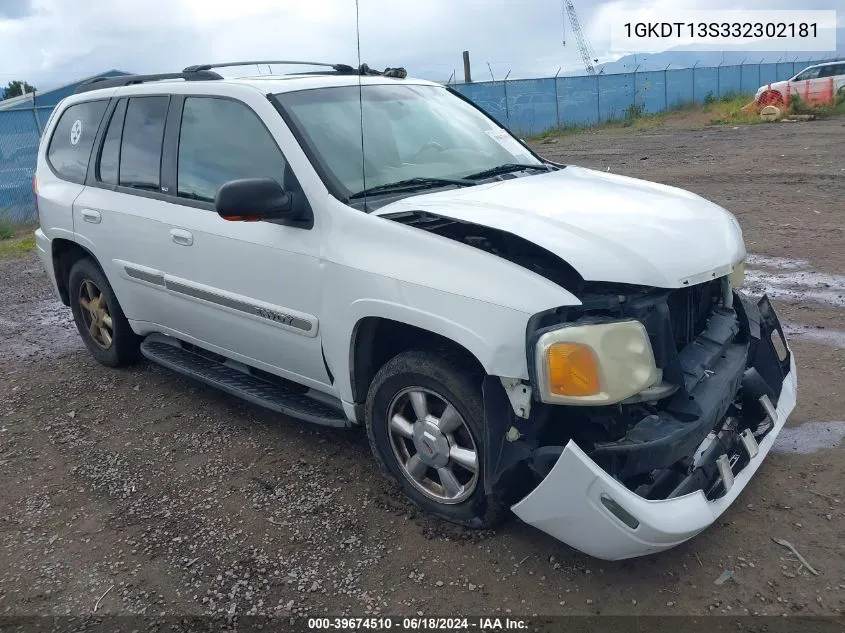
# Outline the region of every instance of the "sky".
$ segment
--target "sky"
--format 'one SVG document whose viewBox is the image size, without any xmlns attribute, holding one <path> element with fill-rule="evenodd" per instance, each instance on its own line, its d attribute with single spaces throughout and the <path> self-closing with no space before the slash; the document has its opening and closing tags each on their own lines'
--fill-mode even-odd
<svg viewBox="0 0 845 633">
<path fill-rule="evenodd" d="M 18 78 L 44 89 L 114 68 L 135 73 L 170 72 L 192 64 L 249 59 L 298 59 L 356 64 L 356 0 L 0 0 L 0 86 Z M 511 78 L 544 76 L 581 70 L 580 59 L 568 22 L 564 41 L 562 0 L 359 0 L 361 60 L 376 68 L 404 65 L 411 75 L 446 82 L 454 72 L 462 79 L 462 50 L 470 50 L 474 80 L 501 79 L 509 72 Z M 703 0 L 573 0 L 586 34 L 601 61 L 614 61 L 625 52 L 610 52 L 608 20 L 619 8 L 660 7 L 774 9 L 795 7 L 795 0 L 708 0 L 703 7 Z M 801 9 L 835 9 L 841 0 L 804 0 Z M 839 14 L 840 25 L 845 24 L 845 15 Z"/>
</svg>

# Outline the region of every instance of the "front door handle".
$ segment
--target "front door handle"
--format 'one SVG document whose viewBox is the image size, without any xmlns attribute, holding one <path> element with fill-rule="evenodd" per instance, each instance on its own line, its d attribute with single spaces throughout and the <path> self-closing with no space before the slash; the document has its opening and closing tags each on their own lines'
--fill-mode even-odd
<svg viewBox="0 0 845 633">
<path fill-rule="evenodd" d="M 193 244 L 193 235 L 189 231 L 182 229 L 174 229 L 176 228 L 170 230 L 170 234 L 173 242 L 180 245 L 189 246 Z"/>
<path fill-rule="evenodd" d="M 97 211 L 89 209 L 81 209 L 81 215 L 84 221 L 87 222 L 97 224 L 101 222 L 102 218 L 101 213 Z"/>
</svg>

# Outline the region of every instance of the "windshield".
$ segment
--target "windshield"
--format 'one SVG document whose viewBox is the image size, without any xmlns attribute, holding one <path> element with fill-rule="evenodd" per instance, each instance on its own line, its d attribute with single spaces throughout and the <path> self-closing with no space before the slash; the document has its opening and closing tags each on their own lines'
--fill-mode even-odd
<svg viewBox="0 0 845 633">
<path fill-rule="evenodd" d="M 486 115 L 441 87 L 401 84 L 391 85 L 363 85 L 360 92 L 357 85 L 283 93 L 276 96 L 289 116 L 290 122 L 310 151 L 311 157 L 329 186 L 345 198 L 376 187 L 417 178 L 457 180 L 505 164 L 534 166 L 542 164 L 524 146 Z M 362 139 L 365 154 L 362 160 Z"/>
</svg>

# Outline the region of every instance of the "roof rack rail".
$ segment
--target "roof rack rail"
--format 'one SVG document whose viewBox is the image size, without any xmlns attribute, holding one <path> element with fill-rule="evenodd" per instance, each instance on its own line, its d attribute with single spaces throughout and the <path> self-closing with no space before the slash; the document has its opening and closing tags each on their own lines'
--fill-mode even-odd
<svg viewBox="0 0 845 633">
<path fill-rule="evenodd" d="M 365 75 L 378 75 L 396 78 L 404 78 L 408 75 L 404 68 L 387 68 L 383 71 L 379 71 L 369 68 L 367 64 L 362 64 L 356 68 L 347 64 L 336 64 L 317 62 L 286 60 L 258 60 L 256 61 L 230 62 L 211 64 L 192 65 L 185 68 L 183 72 L 198 72 L 221 68 L 242 66 L 281 65 L 303 65 L 331 69 L 327 71 L 321 71 L 317 73 L 299 72 L 290 74 L 298 75 L 305 74 L 326 74 L 333 72 L 338 74 Z"/>
<path fill-rule="evenodd" d="M 187 72 L 208 71 L 215 68 L 221 68 L 242 66 L 261 65 L 304 65 L 330 68 L 337 72 L 355 72 L 354 67 L 344 64 L 335 64 L 319 62 L 300 61 L 290 60 L 259 60 L 257 61 L 249 61 L 227 62 L 212 64 L 206 64 L 194 65 L 186 67 L 183 72 Z"/>
<path fill-rule="evenodd" d="M 93 90 L 132 85 L 155 81 L 175 79 L 183 79 L 187 81 L 218 80 L 223 78 L 220 74 L 206 70 L 187 70 L 180 73 L 166 73 L 142 75 L 129 75 L 114 77 L 98 77 L 82 83 L 75 89 L 74 94 L 82 93 Z"/>
</svg>

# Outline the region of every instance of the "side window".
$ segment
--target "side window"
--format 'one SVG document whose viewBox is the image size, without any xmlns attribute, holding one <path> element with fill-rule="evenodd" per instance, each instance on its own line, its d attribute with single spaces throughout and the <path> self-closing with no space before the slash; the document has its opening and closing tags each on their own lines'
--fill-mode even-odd
<svg viewBox="0 0 845 633">
<path fill-rule="evenodd" d="M 97 131 L 106 109 L 108 102 L 104 100 L 74 104 L 63 112 L 53 133 L 47 153 L 48 162 L 60 176 L 68 180 L 79 183 L 84 182 L 89 160 Z"/>
<path fill-rule="evenodd" d="M 818 78 L 821 69 L 820 67 L 816 67 L 805 70 L 795 77 L 794 81 L 802 81 L 814 79 Z"/>
<path fill-rule="evenodd" d="M 269 132 L 254 112 L 245 105 L 231 100 L 211 97 L 189 97 L 184 102 L 178 152 L 177 187 L 179 196 L 205 201 L 213 201 L 217 191 L 223 184 L 231 180 L 247 178 L 272 178 L 284 186 L 285 159 Z"/>
<path fill-rule="evenodd" d="M 118 184 L 118 172 L 120 156 L 120 148 L 127 103 L 127 99 L 122 99 L 118 104 L 113 113 L 104 138 L 97 171 L 97 179 L 102 182 L 114 185 Z"/>
<path fill-rule="evenodd" d="M 169 101 L 167 96 L 144 97 L 130 98 L 126 111 L 119 157 L 119 185 L 157 191 L 160 187 L 160 170 L 163 136 Z"/>
</svg>

